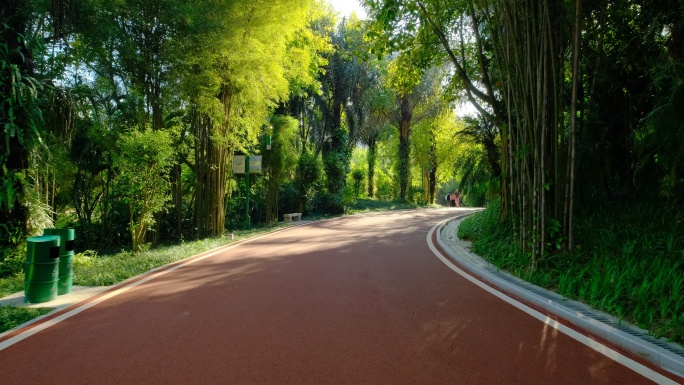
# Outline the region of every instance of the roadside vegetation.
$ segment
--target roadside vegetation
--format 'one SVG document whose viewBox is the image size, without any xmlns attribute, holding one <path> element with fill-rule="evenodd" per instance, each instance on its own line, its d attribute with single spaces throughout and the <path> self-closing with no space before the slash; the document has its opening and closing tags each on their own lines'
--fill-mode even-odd
<svg viewBox="0 0 684 385">
<path fill-rule="evenodd" d="M 395 201 L 386 201 L 371 199 L 358 199 L 347 207 L 345 211 L 349 214 L 354 214 L 367 212 L 382 211 L 408 209 L 413 209 L 421 207 L 427 207 L 424 205 L 420 205 L 415 203 L 411 203 L 399 200 Z"/>
<path fill-rule="evenodd" d="M 49 313 L 53 309 L 45 308 L 21 308 L 6 306 L 0 306 L 0 333 L 18 326 L 42 315 Z"/>
<path fill-rule="evenodd" d="M 577 232 L 580 240 L 573 254 L 560 251 L 551 253 L 535 267 L 531 268 L 528 255 L 523 253 L 510 221 L 500 221 L 500 203 L 497 201 L 481 212 L 466 218 L 459 227 L 458 237 L 473 241 L 472 250 L 496 266 L 532 283 L 594 307 L 647 330 L 656 337 L 665 337 L 674 342 L 684 345 L 684 241 L 682 221 L 667 207 L 661 204 L 639 205 L 622 204 L 611 207 L 602 207 L 593 212 L 584 211 L 578 215 Z M 550 249 L 558 249 L 553 245 L 549 245 Z"/>
</svg>

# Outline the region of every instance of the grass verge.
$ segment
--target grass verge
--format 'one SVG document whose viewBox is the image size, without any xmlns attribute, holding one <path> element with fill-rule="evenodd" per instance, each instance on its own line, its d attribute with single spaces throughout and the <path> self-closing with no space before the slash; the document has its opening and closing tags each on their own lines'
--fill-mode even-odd
<svg viewBox="0 0 684 385">
<path fill-rule="evenodd" d="M 49 313 L 53 309 L 47 308 L 25 308 L 10 306 L 0 306 L 0 332 L 6 331 L 45 314 Z"/>
<path fill-rule="evenodd" d="M 396 201 L 386 201 L 366 198 L 364 199 L 358 199 L 354 202 L 346 207 L 345 208 L 345 214 L 355 214 L 368 212 L 396 210 L 409 209 L 413 209 L 421 207 L 440 207 L 437 205 L 427 206 L 423 206 L 413 203 L 398 200 Z"/>
<path fill-rule="evenodd" d="M 671 211 L 663 207 L 612 206 L 601 209 L 589 214 L 578 215 L 576 233 L 580 248 L 573 254 L 562 253 L 550 254 L 533 270 L 529 270 L 529 259 L 518 246 L 510 223 L 499 221 L 499 204 L 492 204 L 487 210 L 473 215 L 463 221 L 459 227 L 459 238 L 473 240 L 473 251 L 482 256 L 498 267 L 534 284 L 557 292 L 562 295 L 582 302 L 646 329 L 655 337 L 665 337 L 680 344 L 684 344 L 684 239 L 681 222 Z"/>
</svg>

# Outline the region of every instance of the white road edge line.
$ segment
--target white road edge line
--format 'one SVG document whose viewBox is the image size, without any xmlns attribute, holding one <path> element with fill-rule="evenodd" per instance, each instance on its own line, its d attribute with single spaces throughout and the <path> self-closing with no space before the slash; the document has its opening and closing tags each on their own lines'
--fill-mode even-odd
<svg viewBox="0 0 684 385">
<path fill-rule="evenodd" d="M 252 242 L 270 235 L 276 232 L 272 232 L 254 238 L 250 238 L 227 247 L 223 246 L 208 254 L 185 262 L 168 269 L 152 274 L 132 283 L 126 285 L 92 301 L 43 323 L 4 341 L 0 342 L 0 351 L 1 351 L 39 332 L 49 328 L 94 306 L 123 293 L 135 287 L 171 272 L 226 251 L 230 250 L 243 244 Z"/>
<path fill-rule="evenodd" d="M 552 319 L 507 295 L 500 291 L 495 289 L 472 276 L 455 265 L 436 248 L 432 241 L 432 237 L 435 231 L 441 224 L 437 224 L 427 233 L 427 242 L 430 249 L 446 266 L 472 283 L 491 294 L 566 335 L 575 340 L 621 364 L 626 367 L 659 384 L 668 385 L 678 385 L 678 383 L 604 345 Z"/>
</svg>

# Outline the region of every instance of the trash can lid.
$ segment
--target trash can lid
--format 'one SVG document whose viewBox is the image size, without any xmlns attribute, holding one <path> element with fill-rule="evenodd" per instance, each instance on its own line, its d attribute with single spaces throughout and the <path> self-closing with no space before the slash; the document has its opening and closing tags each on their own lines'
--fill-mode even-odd
<svg viewBox="0 0 684 385">
<path fill-rule="evenodd" d="M 56 235 L 60 236 L 64 238 L 64 241 L 73 240 L 75 239 L 75 230 L 71 228 L 47 228 L 45 229 L 44 230 L 44 235 Z"/>
<path fill-rule="evenodd" d="M 36 243 L 51 243 L 55 242 L 57 243 L 53 246 L 57 246 L 59 245 L 60 237 L 56 235 L 42 235 L 44 236 L 40 236 L 32 237 L 27 239 L 27 242 Z"/>
</svg>

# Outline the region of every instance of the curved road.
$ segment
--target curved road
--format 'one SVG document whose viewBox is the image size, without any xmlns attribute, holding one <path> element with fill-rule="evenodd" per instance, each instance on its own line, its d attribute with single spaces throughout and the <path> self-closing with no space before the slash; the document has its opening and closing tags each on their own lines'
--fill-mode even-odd
<svg viewBox="0 0 684 385">
<path fill-rule="evenodd" d="M 645 384 L 653 382 L 542 323 L 474 285 L 447 267 L 429 248 L 425 239 L 434 225 L 456 214 L 455 208 L 366 214 L 317 222 L 281 231 L 187 260 L 123 284 L 103 294 L 0 339 L 0 382 L 8 384 Z"/>
</svg>

